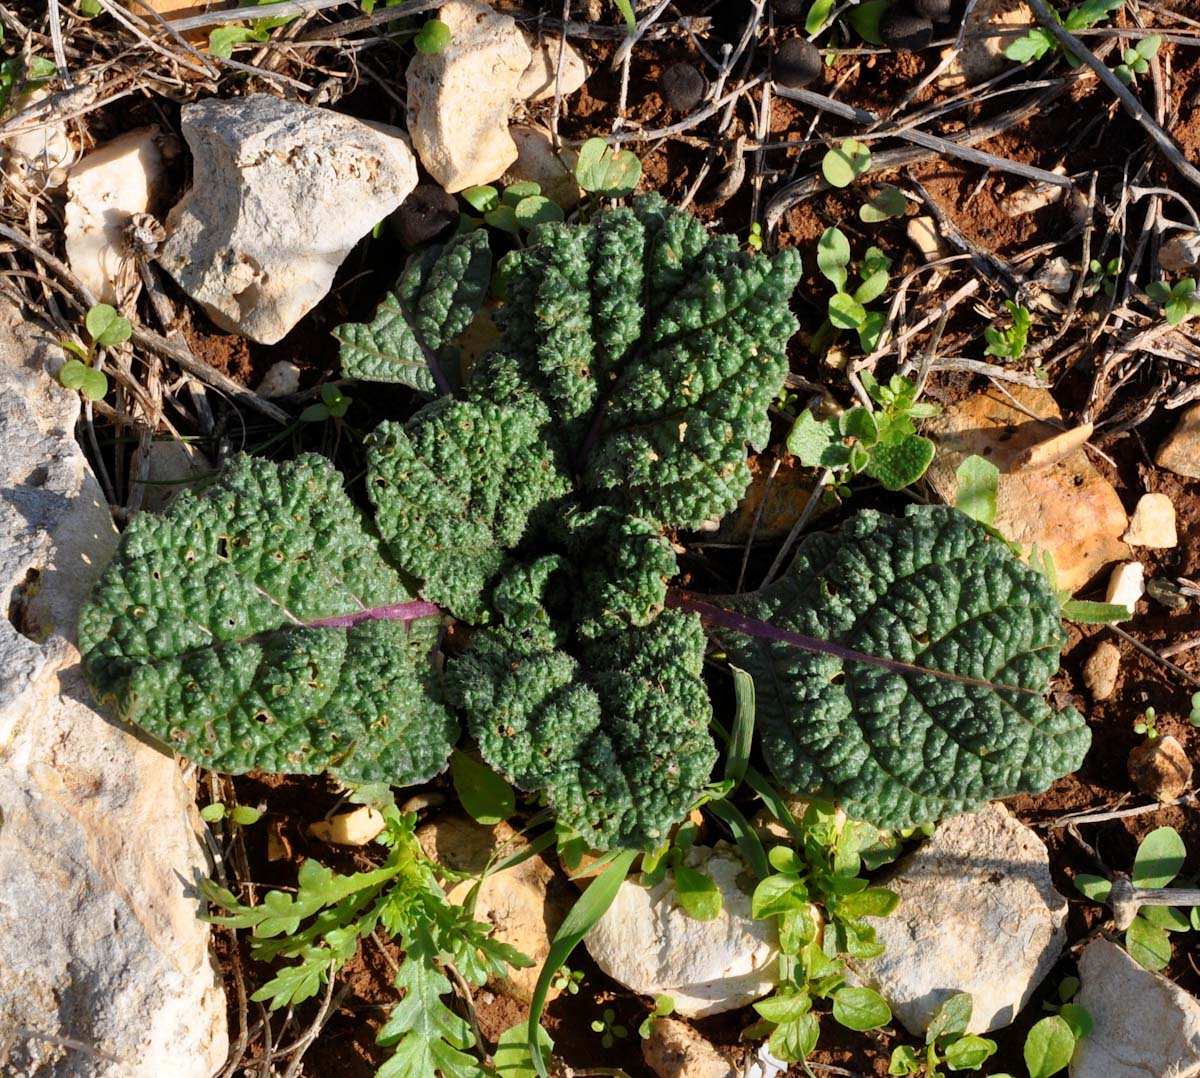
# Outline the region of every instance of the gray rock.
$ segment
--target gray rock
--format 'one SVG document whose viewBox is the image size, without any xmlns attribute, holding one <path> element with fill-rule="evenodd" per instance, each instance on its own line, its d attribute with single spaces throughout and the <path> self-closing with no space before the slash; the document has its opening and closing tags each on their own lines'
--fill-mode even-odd
<svg viewBox="0 0 1200 1078">
<path fill-rule="evenodd" d="M 1185 478 L 1200 478 L 1200 403 L 1186 409 L 1160 448 L 1155 459 L 1157 465 Z"/>
<path fill-rule="evenodd" d="M 46 370 L 63 356 L 50 337 L 37 334 L 11 306 L 0 306 L 0 489 L 5 515 L 0 532 L 0 592 L 8 597 L 8 617 L 0 620 L 0 890 L 0 1072 L 8 1078 L 208 1078 L 223 1062 L 227 1049 L 225 1005 L 220 979 L 208 952 L 209 928 L 198 919 L 192 880 L 206 869 L 189 815 L 191 803 L 174 760 L 109 722 L 90 707 L 73 641 L 78 609 L 116 542 L 110 514 L 72 434 L 80 399 L 57 385 Z"/>
<path fill-rule="evenodd" d="M 262 94 L 227 100 L 207 99 L 183 106 L 182 131 L 194 156 L 194 186 L 169 215 L 161 263 L 218 326 L 268 344 L 279 340 L 327 294 L 337 269 L 356 243 L 404 200 L 417 183 L 416 161 L 401 130 Z"/>
<path fill-rule="evenodd" d="M 733 1067 L 708 1040 L 687 1024 L 670 1018 L 661 1018 L 654 1021 L 650 1036 L 642 1044 L 643 1060 L 658 1078 L 737 1078 Z"/>
<path fill-rule="evenodd" d="M 721 841 L 712 848 L 694 846 L 685 854 L 685 864 L 710 876 L 723 896 L 723 910 L 715 920 L 701 921 L 689 917 L 677 903 L 671 874 L 651 889 L 628 879 L 622 884 L 612 905 L 583 941 L 590 954 L 603 971 L 634 992 L 649 996 L 665 994 L 674 998 L 675 1012 L 686 1017 L 706 1016 L 739 1008 L 769 993 L 778 982 L 778 942 L 774 922 L 752 919 L 747 867 L 735 847 Z"/>
<path fill-rule="evenodd" d="M 1078 1043 L 1069 1070 L 1070 1078 L 1197 1078 L 1200 1074 L 1200 1002 L 1165 978 L 1140 967 L 1120 946 L 1099 938 L 1086 946 L 1079 961 L 1081 988 L 1076 1001 L 1087 1010 L 1093 1021 L 1093 1030 Z"/>
<path fill-rule="evenodd" d="M 891 877 L 883 883 L 901 896 L 897 909 L 887 918 L 870 919 L 887 951 L 870 961 L 852 960 L 851 967 L 863 983 L 877 989 L 889 1002 L 895 1015 L 913 1034 L 922 1035 L 940 1004 L 953 993 L 970 992 L 974 1001 L 970 1032 L 982 1033 L 1010 1024 L 1058 958 L 1064 944 L 1067 901 L 1052 887 L 1047 850 L 1041 839 L 995 802 L 976 814 L 959 815 L 943 822 L 929 841 L 898 864 Z"/>
<path fill-rule="evenodd" d="M 439 54 L 415 54 L 406 72 L 408 130 L 424 168 L 450 193 L 488 183 L 500 177 L 518 157 L 517 147 L 509 133 L 509 116 L 520 95 L 520 84 L 533 56 L 513 18 L 498 14 L 480 0 L 450 0 L 439 9 L 438 18 L 451 28 L 451 41 Z"/>
<path fill-rule="evenodd" d="M 1094 700 L 1101 701 L 1109 699 L 1114 692 L 1120 670 L 1121 656 L 1119 648 L 1109 641 L 1102 641 L 1085 663 L 1083 671 L 1083 679 Z"/>
</svg>

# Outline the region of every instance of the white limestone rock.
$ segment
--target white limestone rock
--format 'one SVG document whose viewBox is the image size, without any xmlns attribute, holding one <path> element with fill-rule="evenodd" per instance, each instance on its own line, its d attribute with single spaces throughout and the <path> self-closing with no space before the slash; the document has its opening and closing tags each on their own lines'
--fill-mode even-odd
<svg viewBox="0 0 1200 1078">
<path fill-rule="evenodd" d="M 717 1049 L 698 1032 L 687 1024 L 671 1018 L 658 1018 L 653 1023 L 650 1036 L 642 1043 L 642 1058 L 657 1078 L 737 1078 L 734 1068 Z"/>
<path fill-rule="evenodd" d="M 354 846 L 364 846 L 372 842 L 385 829 L 386 821 L 382 814 L 373 808 L 364 805 L 352 811 L 335 815 L 329 819 L 313 822 L 307 829 L 309 835 L 325 843 Z"/>
<path fill-rule="evenodd" d="M 740 1008 L 771 992 L 778 982 L 778 939 L 773 921 L 761 921 L 751 918 L 751 880 L 745 863 L 733 845 L 719 841 L 714 848 L 692 846 L 684 856 L 685 864 L 710 876 L 723 897 L 723 911 L 711 922 L 690 918 L 677 903 L 671 874 L 651 889 L 630 880 L 623 882 L 612 905 L 584 939 L 588 951 L 602 970 L 632 991 L 649 996 L 667 994 L 675 1001 L 675 1013 L 688 1017 L 706 1016 Z"/>
<path fill-rule="evenodd" d="M 1143 565 L 1139 562 L 1126 562 L 1115 566 L 1110 575 L 1106 591 L 1105 603 L 1125 606 L 1131 616 L 1135 613 L 1136 605 L 1145 592 L 1145 577 Z"/>
<path fill-rule="evenodd" d="M 0 159 L 5 177 L 20 188 L 30 193 L 40 193 L 60 188 L 67 180 L 67 171 L 77 158 L 77 150 L 69 134 L 66 123 L 47 113 L 53 104 L 44 104 L 51 95 L 48 89 L 40 88 L 24 94 L 15 102 L 6 122 L 13 128 L 0 143 Z"/>
<path fill-rule="evenodd" d="M 6 595 L 7 615 L 0 622 L 0 993 L 0 1073 L 10 1078 L 209 1078 L 224 1062 L 228 1044 L 224 995 L 208 951 L 209 927 L 199 919 L 193 880 L 208 872 L 190 819 L 191 803 L 175 761 L 98 714 L 90 705 L 73 640 L 79 607 L 117 541 L 107 507 L 73 435 L 80 399 L 57 385 L 48 372 L 63 355 L 51 338 L 38 335 L 11 306 L 0 306 L 0 482 L 8 515 L 0 532 L 0 594 Z M 92 1052 L 68 1048 L 63 1039 L 84 1043 Z"/>
<path fill-rule="evenodd" d="M 473 186 L 487 184 L 501 176 L 518 157 L 517 147 L 509 133 L 509 118 L 514 104 L 521 98 L 520 84 L 533 56 L 524 36 L 510 16 L 498 14 L 479 0 L 450 0 L 439 10 L 438 18 L 450 27 L 451 41 L 441 52 L 429 55 L 418 52 L 409 63 L 406 74 L 408 130 L 424 168 L 450 193 Z"/>
<path fill-rule="evenodd" d="M 337 269 L 357 242 L 404 200 L 417 183 L 416 162 L 402 131 L 385 125 L 369 124 L 338 113 L 261 94 L 228 100 L 207 99 L 183 106 L 182 131 L 194 156 L 193 187 L 167 217 L 168 238 L 161 252 L 161 263 L 219 327 L 267 344 L 277 342 L 328 293 Z"/>
<path fill-rule="evenodd" d="M 1139 499 L 1122 540 L 1131 546 L 1162 549 L 1170 549 L 1178 545 L 1175 508 L 1169 496 L 1161 493 L 1146 493 Z"/>
<path fill-rule="evenodd" d="M 100 302 L 115 304 L 120 301 L 122 268 L 127 264 L 125 231 L 132 215 L 150 211 L 164 180 L 163 160 L 156 140 L 158 133 L 153 127 L 125 133 L 91 152 L 71 169 L 67 182 L 68 199 L 65 211 L 65 244 L 68 263 L 73 271 Z"/>
<path fill-rule="evenodd" d="M 944 821 L 929 841 L 898 863 L 892 875 L 881 883 L 899 894 L 899 907 L 887 918 L 869 918 L 886 952 L 872 960 L 851 960 L 850 965 L 861 982 L 879 991 L 888 1001 L 896 1018 L 915 1035 L 923 1035 L 932 1017 L 948 996 L 968 991 L 975 1001 L 969 1030 L 979 1034 L 1010 1024 L 1057 960 L 1065 942 L 1066 900 L 1052 886 L 1047 849 L 1041 839 L 996 802 L 977 813 L 960 815 Z"/>
<path fill-rule="evenodd" d="M 1092 1031 L 1078 1042 L 1069 1069 L 1070 1078 L 1197 1078 L 1200 1074 L 1200 1002 L 1167 979 L 1138 965 L 1120 946 L 1103 939 L 1095 939 L 1083 951 L 1079 964 L 1081 987 L 1076 1002 L 1086 1009 L 1093 1021 Z"/>
<path fill-rule="evenodd" d="M 530 41 L 531 59 L 517 86 L 518 99 L 536 102 L 554 97 L 559 64 L 559 52 L 563 50 L 560 94 L 565 97 L 580 89 L 590 74 L 586 59 L 569 43 L 564 43 L 560 37 L 549 36 L 539 41 Z"/>
</svg>

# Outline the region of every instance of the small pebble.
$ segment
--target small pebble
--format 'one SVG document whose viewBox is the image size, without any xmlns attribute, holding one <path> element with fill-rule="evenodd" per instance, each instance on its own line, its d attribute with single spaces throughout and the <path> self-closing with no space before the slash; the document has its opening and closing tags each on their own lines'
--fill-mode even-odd
<svg viewBox="0 0 1200 1078">
<path fill-rule="evenodd" d="M 783 86 L 791 88 L 801 88 L 813 82 L 821 75 L 822 59 L 820 51 L 811 43 L 802 38 L 795 37 L 783 42 L 776 51 L 772 60 L 772 74 L 775 81 Z"/>
<path fill-rule="evenodd" d="M 1120 670 L 1121 655 L 1118 647 L 1109 641 L 1102 641 L 1085 663 L 1083 671 L 1083 680 L 1094 701 L 1105 701 L 1113 695 Z"/>
<path fill-rule="evenodd" d="M 948 247 L 938 231 L 936 221 L 931 216 L 919 216 L 907 219 L 906 234 L 910 242 L 915 246 L 926 262 L 936 261 L 950 253 Z"/>
<path fill-rule="evenodd" d="M 661 78 L 661 88 L 664 99 L 670 108 L 677 112 L 687 113 L 699 105 L 708 89 L 708 81 L 695 65 L 687 62 L 679 62 L 671 65 L 663 71 Z"/>
<path fill-rule="evenodd" d="M 880 20 L 880 36 L 887 46 L 899 52 L 916 52 L 922 50 L 928 46 L 933 36 L 933 23 L 928 17 L 917 14 L 905 8 L 896 6 L 889 9 Z"/>
<path fill-rule="evenodd" d="M 1178 543 L 1175 508 L 1170 498 L 1166 495 L 1158 493 L 1147 493 L 1139 499 L 1126 532 L 1122 537 L 1123 541 L 1132 546 L 1165 549 L 1174 548 Z"/>
<path fill-rule="evenodd" d="M 658 1078 L 736 1078 L 736 1072 L 730 1063 L 698 1032 L 683 1022 L 669 1018 L 659 1018 L 653 1022 L 651 1035 L 642 1045 L 643 1060 Z"/>
<path fill-rule="evenodd" d="M 1193 766 L 1180 742 L 1168 734 L 1147 740 L 1133 749 L 1128 756 L 1127 764 L 1128 772 L 1138 789 L 1161 802 L 1171 802 L 1182 796 L 1189 787 L 1193 772 Z"/>
<path fill-rule="evenodd" d="M 423 246 L 446 232 L 459 218 L 459 207 L 456 199 L 437 184 L 418 184 L 392 217 L 393 227 L 399 239 L 406 247 L 414 249 Z"/>
<path fill-rule="evenodd" d="M 300 387 L 300 368 L 293 362 L 285 360 L 274 363 L 268 370 L 256 390 L 259 396 L 269 399 L 273 399 L 288 396 L 298 391 Z"/>
<path fill-rule="evenodd" d="M 1124 605 L 1132 617 L 1138 601 L 1144 593 L 1144 568 L 1140 562 L 1129 562 L 1120 564 L 1114 568 L 1110 576 L 1106 593 L 1105 603 Z"/>
<path fill-rule="evenodd" d="M 377 811 L 367 806 L 362 806 L 352 812 L 336 815 L 327 820 L 318 821 L 310 824 L 307 830 L 309 835 L 321 841 L 342 845 L 360 846 L 368 844 L 381 833 L 385 826 L 385 818 Z"/>
</svg>

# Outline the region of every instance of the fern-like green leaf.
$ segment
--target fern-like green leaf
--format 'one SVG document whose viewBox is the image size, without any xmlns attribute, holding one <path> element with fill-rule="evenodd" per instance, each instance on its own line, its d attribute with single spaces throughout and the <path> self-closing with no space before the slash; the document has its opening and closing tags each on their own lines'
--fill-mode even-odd
<svg viewBox="0 0 1200 1078">
<path fill-rule="evenodd" d="M 758 690 L 756 723 L 763 736 L 765 758 L 780 781 L 795 792 L 839 800 L 848 815 L 891 828 L 908 827 L 977 808 L 989 799 L 1043 790 L 1057 777 L 1077 769 L 1088 747 L 1091 733 L 1075 709 L 1054 712 L 1043 697 L 1065 641 L 1058 601 L 1043 576 L 1021 563 L 974 521 L 949 508 L 910 507 L 902 520 L 863 511 L 836 532 L 806 539 L 785 576 L 763 591 L 729 600 L 729 606 L 762 621 L 874 656 L 956 675 L 942 678 L 808 652 L 788 644 L 725 630 L 716 631 L 731 663 L 752 673 Z"/>
<path fill-rule="evenodd" d="M 426 780 L 444 769 L 458 729 L 442 700 L 427 657 L 437 635 L 437 620 L 362 620 L 349 626 L 322 623 L 402 604 L 414 598 L 387 562 L 329 462 L 313 454 L 285 464 L 239 457 L 204 495 L 183 494 L 165 517 L 138 516 L 127 530 L 117 553 L 81 613 L 78 637 L 88 676 L 98 697 L 173 749 L 215 770 L 236 774 L 253 769 L 312 774 L 329 768 L 347 780 L 407 785 Z"/>
<path fill-rule="evenodd" d="M 491 254 L 485 229 L 457 237 L 444 246 L 429 247 L 410 261 L 392 293 L 387 296 L 369 324 L 351 323 L 340 326 L 333 335 L 341 342 L 340 357 L 344 376 L 363 380 L 405 384 L 429 396 L 451 392 L 461 384 L 460 355 L 454 340 L 465 331 L 485 298 L 490 281 Z"/>
</svg>

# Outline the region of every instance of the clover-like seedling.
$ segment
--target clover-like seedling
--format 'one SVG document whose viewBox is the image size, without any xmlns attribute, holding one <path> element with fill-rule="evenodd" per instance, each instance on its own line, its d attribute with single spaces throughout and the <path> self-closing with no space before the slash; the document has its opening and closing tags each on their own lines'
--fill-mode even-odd
<svg viewBox="0 0 1200 1078">
<path fill-rule="evenodd" d="M 200 810 L 200 817 L 208 823 L 216 823 L 228 817 L 234 824 L 241 826 L 248 826 L 258 822 L 263 815 L 262 810 L 251 806 L 241 805 L 236 805 L 231 808 L 222 802 L 213 802 Z"/>
<path fill-rule="evenodd" d="M 842 141 L 840 146 L 832 148 L 825 154 L 822 164 L 822 172 L 826 181 L 835 188 L 843 188 L 848 186 L 856 179 L 870 170 L 872 157 L 869 147 L 853 138 Z"/>
<path fill-rule="evenodd" d="M 331 383 L 326 383 L 320 388 L 321 402 L 307 406 L 299 417 L 302 422 L 311 423 L 322 422 L 331 418 L 339 419 L 344 417 L 353 399 L 343 394 L 338 386 Z"/>
<path fill-rule="evenodd" d="M 653 1033 L 654 1025 L 657 1019 L 668 1016 L 674 1012 L 675 1005 L 673 997 L 666 995 L 656 995 L 653 1011 L 642 1021 L 638 1028 L 639 1037 L 644 1040 L 648 1039 Z"/>
<path fill-rule="evenodd" d="M 482 223 L 513 235 L 519 235 L 521 231 L 531 232 L 540 224 L 564 221 L 562 207 L 542 194 L 540 185 L 533 181 L 521 181 L 509 185 L 501 192 L 491 185 L 484 185 L 467 188 L 461 194 L 465 201 L 482 215 Z M 467 217 L 468 224 L 479 224 L 479 219 Z"/>
<path fill-rule="evenodd" d="M 1122 62 L 1113 69 L 1115 75 L 1125 84 L 1132 84 L 1137 76 L 1145 74 L 1149 69 L 1149 62 L 1157 53 L 1162 41 L 1161 35 L 1152 34 L 1138 41 L 1134 47 L 1123 49 Z"/>
<path fill-rule="evenodd" d="M 93 365 L 101 349 L 115 347 L 127 341 L 132 336 L 132 326 L 128 320 L 120 316 L 114 308 L 107 304 L 96 304 L 86 313 L 85 326 L 90 342 L 86 349 L 70 339 L 59 342 L 63 348 L 77 357 L 66 361 L 58 372 L 59 383 L 66 388 L 79 391 L 88 400 L 99 401 L 107 394 L 108 382 L 106 375 Z"/>
<path fill-rule="evenodd" d="M 1122 258 L 1114 257 L 1105 262 L 1095 259 L 1089 260 L 1088 274 L 1083 287 L 1083 294 L 1089 297 L 1093 296 L 1099 291 L 1103 291 L 1106 296 L 1111 298 L 1115 292 L 1117 280 L 1123 268 Z"/>
<path fill-rule="evenodd" d="M 601 1046 L 606 1049 L 611 1048 L 618 1039 L 624 1039 L 629 1035 L 626 1026 L 617 1023 L 615 1009 L 605 1007 L 600 1018 L 592 1021 L 591 1026 L 592 1031 L 601 1035 Z"/>
<path fill-rule="evenodd" d="M 1135 733 L 1146 737 L 1147 740 L 1154 740 L 1159 736 L 1156 727 L 1156 710 L 1152 707 L 1147 707 L 1140 718 L 1136 721 L 1133 728 Z"/>
<path fill-rule="evenodd" d="M 578 184 L 584 191 L 605 198 L 621 198 L 632 194 L 640 178 L 642 169 L 640 159 L 630 151 L 610 148 L 603 138 L 594 137 L 587 140 L 580 148 L 575 173 Z"/>
<path fill-rule="evenodd" d="M 1190 706 L 1189 721 L 1193 726 L 1200 727 L 1200 692 L 1192 694 L 1190 701 Z"/>
<path fill-rule="evenodd" d="M 1177 282 L 1172 286 L 1161 280 L 1152 282 L 1147 286 L 1147 293 L 1152 300 L 1163 307 L 1168 325 L 1175 326 L 1200 313 L 1200 294 L 1197 290 L 1197 281 L 1191 277 Z"/>
<path fill-rule="evenodd" d="M 1165 968 L 1171 960 L 1172 946 L 1169 934 L 1200 930 L 1200 891 L 1170 886 L 1182 870 L 1187 854 L 1183 839 L 1173 827 L 1163 826 L 1149 833 L 1140 844 L 1130 874 L 1114 873 L 1112 879 L 1090 874 L 1078 874 L 1074 881 L 1076 889 L 1087 898 L 1110 906 L 1117 931 L 1125 931 L 1125 947 L 1130 956 L 1144 968 L 1155 971 Z"/>
<path fill-rule="evenodd" d="M 859 217 L 864 223 L 873 224 L 904 215 L 908 200 L 900 189 L 887 184 L 869 201 L 859 208 Z"/>
</svg>

